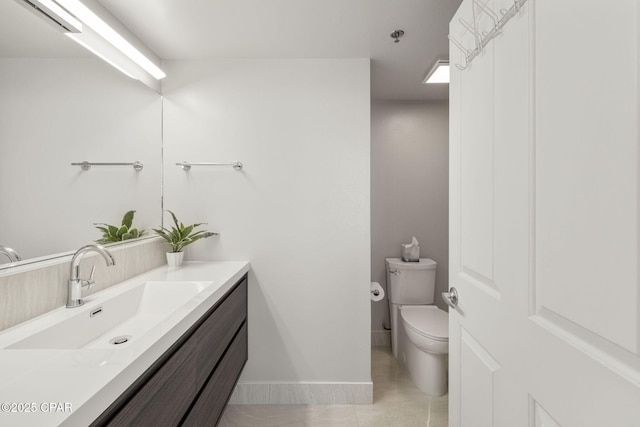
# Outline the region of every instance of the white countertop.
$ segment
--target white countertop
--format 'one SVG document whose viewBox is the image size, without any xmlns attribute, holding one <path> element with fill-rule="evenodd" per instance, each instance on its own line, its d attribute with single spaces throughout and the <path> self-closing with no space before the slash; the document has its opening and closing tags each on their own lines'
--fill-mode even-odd
<svg viewBox="0 0 640 427">
<path fill-rule="evenodd" d="M 19 340 L 25 327 L 34 330 L 43 327 L 43 319 L 61 318 L 74 309 L 60 308 L 0 333 L 0 425 L 16 427 L 23 426 L 87 426 L 94 420 L 112 403 L 156 360 L 239 280 L 250 268 L 249 263 L 245 261 L 231 262 L 186 262 L 182 267 L 174 269 L 163 266 L 137 276 L 86 298 L 84 307 L 89 307 L 125 287 L 148 281 L 204 281 L 213 283 L 169 316 L 142 339 L 125 348 L 109 349 L 17 349 L 4 349 L 9 345 Z"/>
</svg>

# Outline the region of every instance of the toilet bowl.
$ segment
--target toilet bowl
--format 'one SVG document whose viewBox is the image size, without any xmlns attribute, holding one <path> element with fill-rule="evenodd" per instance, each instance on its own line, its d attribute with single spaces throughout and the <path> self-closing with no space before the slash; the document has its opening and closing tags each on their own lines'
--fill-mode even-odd
<svg viewBox="0 0 640 427">
<path fill-rule="evenodd" d="M 434 306 L 435 288 L 435 274 L 437 263 L 430 259 L 420 259 L 418 263 L 404 262 L 398 258 L 386 258 L 387 278 L 392 334 L 392 348 L 395 357 L 404 362 L 416 386 L 429 395 L 440 396 L 447 393 L 448 324 L 448 314 Z"/>
<path fill-rule="evenodd" d="M 404 343 L 404 353 L 405 363 L 412 379 L 418 388 L 429 395 L 439 396 L 447 394 L 448 321 L 448 314 L 435 306 L 423 305 L 414 305 L 412 306 L 402 306 L 400 310 L 403 328 L 407 338 Z"/>
</svg>

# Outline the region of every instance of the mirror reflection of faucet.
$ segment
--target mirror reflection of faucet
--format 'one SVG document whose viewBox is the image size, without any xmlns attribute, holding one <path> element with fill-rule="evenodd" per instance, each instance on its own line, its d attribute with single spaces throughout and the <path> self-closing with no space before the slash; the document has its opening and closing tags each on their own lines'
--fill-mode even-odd
<svg viewBox="0 0 640 427">
<path fill-rule="evenodd" d="M 93 278 L 95 271 L 95 264 L 92 268 L 89 279 L 85 280 L 80 278 L 80 263 L 84 255 L 91 252 L 95 252 L 101 255 L 104 259 L 107 266 L 111 266 L 115 265 L 115 261 L 112 255 L 107 249 L 100 245 L 95 244 L 91 244 L 81 247 L 73 256 L 71 262 L 71 271 L 70 278 L 68 282 L 68 295 L 66 307 L 71 308 L 78 307 L 84 304 L 84 301 L 82 297 L 82 288 L 91 286 L 94 282 Z"/>
<path fill-rule="evenodd" d="M 0 245 L 0 254 L 4 254 L 5 255 L 9 258 L 10 262 L 14 262 L 21 261 L 21 258 L 17 252 L 13 249 L 9 247 Z"/>
</svg>

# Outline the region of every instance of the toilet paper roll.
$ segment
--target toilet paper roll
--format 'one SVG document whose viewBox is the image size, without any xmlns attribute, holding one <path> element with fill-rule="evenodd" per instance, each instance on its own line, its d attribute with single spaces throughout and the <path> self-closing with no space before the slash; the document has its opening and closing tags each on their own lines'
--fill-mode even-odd
<svg viewBox="0 0 640 427">
<path fill-rule="evenodd" d="M 375 302 L 380 301 L 383 299 L 385 294 L 383 289 L 381 285 L 377 282 L 371 282 L 371 287 L 370 285 L 371 293 L 371 300 Z"/>
</svg>

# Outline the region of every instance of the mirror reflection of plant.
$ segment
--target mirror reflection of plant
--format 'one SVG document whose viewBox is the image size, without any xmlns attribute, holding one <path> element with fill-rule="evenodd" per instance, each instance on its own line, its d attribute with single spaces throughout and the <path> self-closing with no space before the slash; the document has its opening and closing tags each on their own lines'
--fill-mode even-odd
<svg viewBox="0 0 640 427">
<path fill-rule="evenodd" d="M 101 239 L 94 241 L 97 243 L 104 244 L 134 239 L 142 236 L 146 232 L 143 230 L 141 231 L 132 226 L 135 213 L 135 210 L 131 210 L 126 212 L 123 218 L 120 226 L 116 226 L 103 223 L 94 223 L 94 226 L 104 234 Z"/>
<path fill-rule="evenodd" d="M 176 216 L 171 210 L 166 210 L 171 214 L 174 224 L 170 229 L 163 227 L 159 229 L 153 229 L 153 231 L 163 238 L 167 242 L 170 244 L 172 253 L 181 252 L 185 246 L 189 245 L 200 239 L 218 235 L 218 233 L 201 230 L 195 231 L 196 228 L 207 223 L 197 223 L 187 226 L 177 220 Z"/>
</svg>

